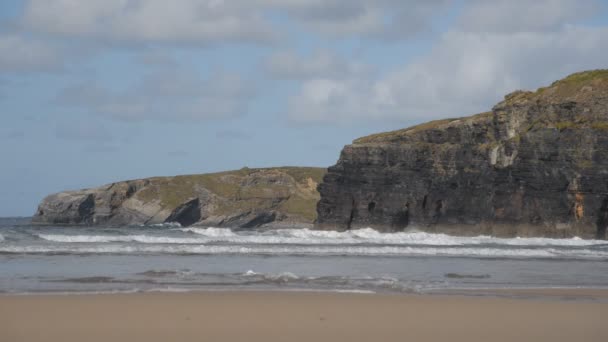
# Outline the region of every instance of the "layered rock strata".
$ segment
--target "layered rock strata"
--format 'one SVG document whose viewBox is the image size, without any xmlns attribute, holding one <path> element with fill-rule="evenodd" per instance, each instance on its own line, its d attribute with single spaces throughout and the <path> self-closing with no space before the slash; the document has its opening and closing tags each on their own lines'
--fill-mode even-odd
<svg viewBox="0 0 608 342">
<path fill-rule="evenodd" d="M 319 188 L 321 198 L 317 207 L 319 228 L 345 230 L 369 226 L 384 231 L 400 231 L 409 228 L 462 235 L 528 236 L 605 238 L 608 224 L 608 70 L 595 70 L 575 74 L 535 91 L 517 91 L 508 95 L 489 112 L 463 118 L 434 121 L 405 129 L 360 138 L 344 148 L 336 165 L 330 168 Z"/>
</svg>

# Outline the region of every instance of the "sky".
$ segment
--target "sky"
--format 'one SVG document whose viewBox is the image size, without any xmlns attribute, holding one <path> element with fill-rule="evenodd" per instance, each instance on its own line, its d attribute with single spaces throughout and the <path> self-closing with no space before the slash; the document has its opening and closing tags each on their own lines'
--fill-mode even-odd
<svg viewBox="0 0 608 342">
<path fill-rule="evenodd" d="M 58 191 L 96 186 L 122 180 L 156 176 L 212 172 L 246 167 L 295 166 L 330 166 L 336 162 L 343 146 L 363 135 L 402 128 L 433 119 L 464 116 L 488 110 L 508 93 L 518 89 L 535 89 L 577 71 L 608 67 L 608 1 L 582 0 L 408 0 L 86 0 L 1 0 L 0 13 L 0 216 L 30 216 L 43 196 Z"/>
</svg>

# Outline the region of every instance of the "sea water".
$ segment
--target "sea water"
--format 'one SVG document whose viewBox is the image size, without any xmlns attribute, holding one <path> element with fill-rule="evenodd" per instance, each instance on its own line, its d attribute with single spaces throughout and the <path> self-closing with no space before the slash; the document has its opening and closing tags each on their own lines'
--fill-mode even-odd
<svg viewBox="0 0 608 342">
<path fill-rule="evenodd" d="M 414 231 L 395 233 L 381 233 L 369 228 L 345 232 L 319 231 L 301 228 L 266 230 L 233 230 L 226 228 L 183 228 L 176 224 L 166 225 L 119 227 L 82 227 L 32 226 L 28 220 L 0 219 L 0 292 L 7 293 L 180 291 L 203 290 L 289 290 L 417 293 L 472 289 L 555 288 L 608 288 L 608 242 L 601 240 L 530 238 L 459 237 Z"/>
</svg>

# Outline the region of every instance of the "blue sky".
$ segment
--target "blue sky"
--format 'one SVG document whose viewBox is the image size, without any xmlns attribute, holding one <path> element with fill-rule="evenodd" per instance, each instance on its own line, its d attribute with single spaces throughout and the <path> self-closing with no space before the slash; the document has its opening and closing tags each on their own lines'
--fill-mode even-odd
<svg viewBox="0 0 608 342">
<path fill-rule="evenodd" d="M 576 71 L 607 67 L 608 9 L 607 1 L 547 0 L 532 1 L 364 0 L 87 0 L 3 0 L 0 9 L 0 216 L 32 215 L 39 200 L 49 193 L 104 184 L 114 181 L 152 176 L 210 172 L 237 168 L 289 165 L 332 166 L 344 145 L 365 134 L 401 128 L 431 119 L 463 116 L 487 110 L 507 93 L 520 88 L 534 89 Z"/>
</svg>

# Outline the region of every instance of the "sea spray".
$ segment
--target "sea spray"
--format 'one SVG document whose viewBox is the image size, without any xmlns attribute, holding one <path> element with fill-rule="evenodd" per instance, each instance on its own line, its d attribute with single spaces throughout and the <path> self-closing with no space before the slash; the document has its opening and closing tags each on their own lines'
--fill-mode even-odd
<svg viewBox="0 0 608 342">
<path fill-rule="evenodd" d="M 235 232 L 227 228 L 181 228 L 172 230 L 192 235 L 171 236 L 171 230 L 165 234 L 155 232 L 149 235 L 142 234 L 132 235 L 88 235 L 56 234 L 37 234 L 41 238 L 48 241 L 71 243 L 89 243 L 120 242 L 183 244 L 198 244 L 218 242 L 241 244 L 286 244 L 309 245 L 369 245 L 438 246 L 462 246 L 485 245 L 508 246 L 534 246 L 545 247 L 549 246 L 580 247 L 602 245 L 608 245 L 605 240 L 586 240 L 577 238 L 565 239 L 537 238 L 498 238 L 486 236 L 464 237 L 417 232 L 383 233 L 367 228 L 345 232 L 323 231 L 304 229 L 286 229 L 263 231 L 243 231 Z"/>
<path fill-rule="evenodd" d="M 132 244 L 109 243 L 96 245 L 84 244 L 65 244 L 21 246 L 2 244 L 0 248 L 1 254 L 90 254 L 142 255 L 157 254 L 180 255 L 248 255 L 287 256 L 406 256 L 444 256 L 478 258 L 507 258 L 572 259 L 595 260 L 608 260 L 608 251 L 600 251 L 584 249 L 526 248 L 459 247 L 405 246 L 349 246 L 327 245 L 323 246 L 271 245 L 220 245 L 186 244 Z"/>
<path fill-rule="evenodd" d="M 404 292 L 422 292 L 437 289 L 472 288 L 608 286 L 608 243 L 599 240 L 526 238 L 461 237 L 412 231 L 384 234 L 371 229 L 361 229 L 344 232 L 303 229 L 259 230 L 234 230 L 216 227 L 99 227 L 23 226 L 16 229 L 12 226 L 0 226 L 0 234 L 6 239 L 0 243 L 0 292 L 64 291 L 71 294 L 80 291 L 147 291 L 153 289 L 200 290 L 282 290 Z"/>
</svg>

